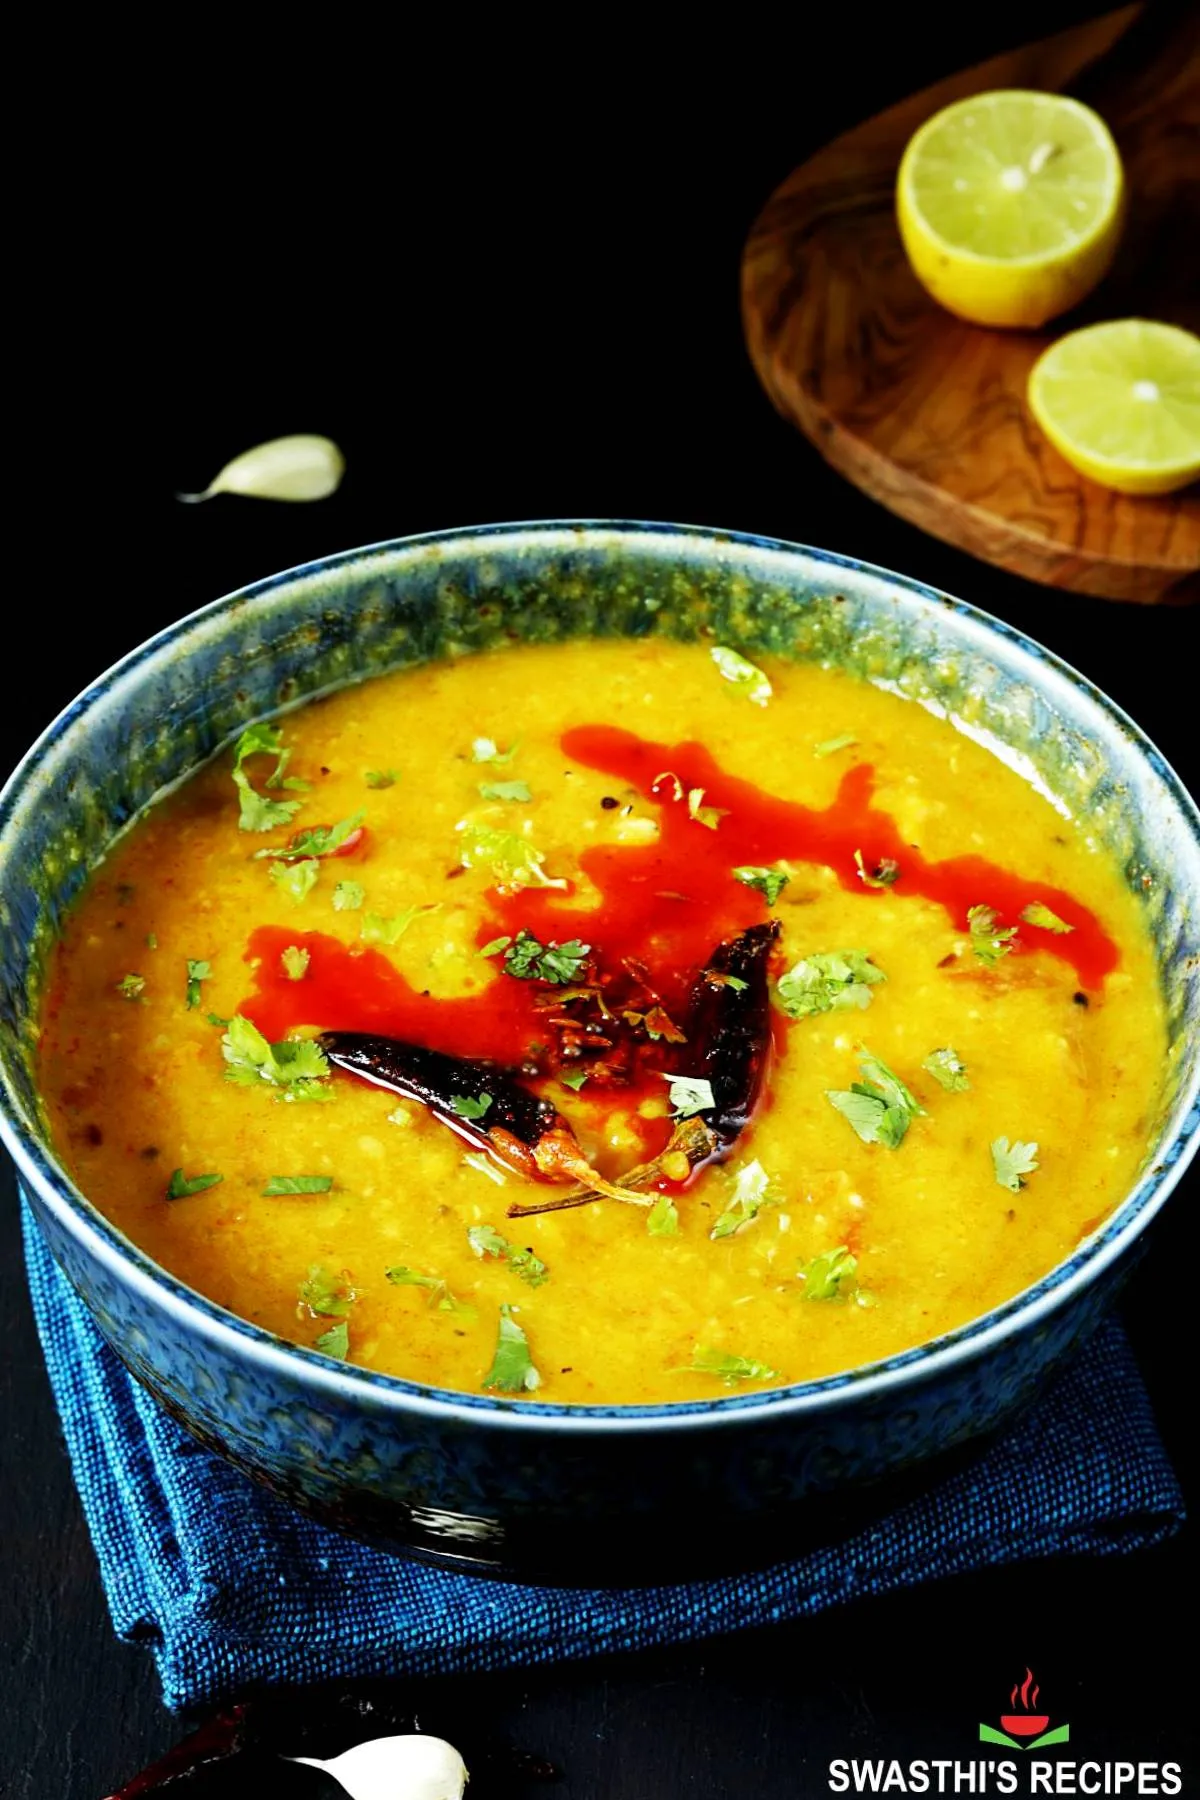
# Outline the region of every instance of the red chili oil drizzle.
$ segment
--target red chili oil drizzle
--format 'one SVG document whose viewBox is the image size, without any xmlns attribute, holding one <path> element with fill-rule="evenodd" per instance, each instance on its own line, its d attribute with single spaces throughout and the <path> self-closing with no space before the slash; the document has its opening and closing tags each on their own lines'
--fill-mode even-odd
<svg viewBox="0 0 1200 1800">
<path fill-rule="evenodd" d="M 659 805 L 660 836 L 652 845 L 594 845 L 580 855 L 581 871 L 599 895 L 599 906 L 583 908 L 562 890 L 527 890 L 506 899 L 493 894 L 477 943 L 526 927 L 543 941 L 583 937 L 610 968 L 631 956 L 646 966 L 672 1017 L 682 1017 L 692 981 L 717 942 L 764 917 L 763 897 L 732 879 L 733 867 L 786 861 L 825 865 L 867 904 L 880 897 L 859 878 L 853 854 L 860 849 L 868 870 L 890 857 L 901 865 L 896 895 L 921 895 L 943 906 L 956 929 L 966 929 L 968 908 L 981 903 L 996 909 L 1001 926 L 1020 925 L 1016 949 L 1038 947 L 1071 965 L 1082 988 L 1098 988 L 1119 960 L 1118 950 L 1093 913 L 1064 890 L 1031 881 L 974 854 L 933 863 L 904 840 L 891 816 L 873 806 L 874 769 L 862 763 L 846 772 L 832 806 L 819 810 L 769 795 L 750 782 L 724 774 L 702 744 L 660 745 L 614 726 L 588 725 L 565 733 L 561 747 L 572 761 L 603 772 Z M 256 960 L 256 991 L 242 1010 L 273 1041 L 300 1025 L 381 1032 L 466 1057 L 489 1057 L 514 1065 L 527 1060 L 543 1033 L 535 1005 L 535 983 L 502 979 L 475 995 L 442 1000 L 413 988 L 388 957 L 371 948 L 347 947 L 327 934 L 262 926 L 250 938 L 246 957 Z M 1046 905 L 1074 930 L 1060 934 L 1020 922 L 1020 912 L 1034 900 Z M 291 982 L 281 970 L 280 953 L 292 943 L 310 951 L 304 980 Z M 687 793 L 699 787 L 706 807 L 726 809 L 714 830 L 689 817 Z M 674 782 L 657 780 L 668 771 L 678 779 L 683 797 L 673 800 Z"/>
</svg>

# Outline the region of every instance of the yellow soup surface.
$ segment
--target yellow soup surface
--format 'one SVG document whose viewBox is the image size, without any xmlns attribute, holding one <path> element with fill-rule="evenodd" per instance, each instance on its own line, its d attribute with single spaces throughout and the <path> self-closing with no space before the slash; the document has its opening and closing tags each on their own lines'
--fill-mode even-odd
<svg viewBox="0 0 1200 1800">
<path fill-rule="evenodd" d="M 1013 1297 L 1066 1257 L 1128 1191 L 1144 1155 L 1165 1052 L 1164 1010 L 1138 906 L 1105 851 L 992 754 L 918 706 L 817 666 L 766 663 L 760 676 L 699 646 L 654 641 L 523 647 L 385 676 L 308 705 L 248 737 L 142 816 L 93 875 L 56 948 L 42 1021 L 40 1076 L 56 1145 L 80 1189 L 165 1269 L 237 1314 L 301 1344 L 422 1383 L 567 1403 L 657 1403 L 805 1379 L 872 1362 L 938 1336 Z M 729 974 L 728 945 L 777 919 L 757 1104 L 747 1127 L 694 1170 L 668 1147 L 681 1115 L 707 1120 L 697 992 L 734 1013 L 754 995 Z M 509 1211 L 571 1194 L 488 1135 L 502 1079 L 549 1100 L 582 1161 L 609 1183 L 668 1151 L 643 1190 L 516 1218 Z M 495 1068 L 478 1074 L 455 1130 L 425 1105 L 333 1066 L 311 1040 L 328 1031 L 363 1031 Z"/>
</svg>

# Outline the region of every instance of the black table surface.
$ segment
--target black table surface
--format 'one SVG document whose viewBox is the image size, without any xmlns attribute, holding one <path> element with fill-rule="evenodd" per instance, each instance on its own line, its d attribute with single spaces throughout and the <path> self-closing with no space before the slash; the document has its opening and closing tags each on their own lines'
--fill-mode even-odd
<svg viewBox="0 0 1200 1800">
<path fill-rule="evenodd" d="M 97 74 L 66 141 L 68 177 L 44 183 L 54 222 L 37 246 L 47 314 L 29 327 L 40 401 L 25 434 L 16 517 L 50 517 L 22 605 L 50 626 L 40 655 L 12 660 L 0 735 L 5 766 L 77 689 L 152 630 L 246 580 L 357 543 L 479 521 L 580 516 L 687 520 L 819 544 L 916 575 L 1010 620 L 1073 662 L 1130 711 L 1195 787 L 1195 613 L 1131 608 L 1038 588 L 966 558 L 894 518 L 842 482 L 768 406 L 744 355 L 738 313 L 738 253 L 756 210 L 789 168 L 831 135 L 956 67 L 1087 15 L 1083 7 L 1018 5 L 927 27 L 911 14 L 868 26 L 865 15 L 752 23 L 748 17 L 652 50 L 641 23 L 595 25 L 586 43 L 452 20 L 379 36 L 348 18 L 327 42 L 292 28 L 287 47 L 251 37 L 155 39 L 152 82 L 124 73 L 120 37 L 96 41 Z M 1194 1703 L 1187 1654 L 1192 1532 L 1133 1558 L 1054 1562 L 966 1578 L 705 1646 L 480 1678 L 398 1686 L 420 1716 L 469 1722 L 557 1764 L 564 1800 L 825 1792 L 832 1756 L 971 1757 L 976 1733 L 1029 1663 L 1079 1757 L 1188 1760 Z M 10 1170 L 0 1203 L 0 1407 L 7 1457 L 0 1497 L 0 1790 L 24 1800 L 97 1800 L 182 1734 L 160 1705 L 150 1657 L 113 1639 L 47 1387 L 23 1283 Z M 1164 1436 L 1189 1491 L 1195 1487 L 1193 1303 L 1196 1173 L 1167 1208 L 1123 1306 Z M 303 508 L 230 500 L 190 509 L 175 502 L 244 446 L 295 429 L 329 432 L 345 449 L 349 473 L 332 501 Z"/>
</svg>

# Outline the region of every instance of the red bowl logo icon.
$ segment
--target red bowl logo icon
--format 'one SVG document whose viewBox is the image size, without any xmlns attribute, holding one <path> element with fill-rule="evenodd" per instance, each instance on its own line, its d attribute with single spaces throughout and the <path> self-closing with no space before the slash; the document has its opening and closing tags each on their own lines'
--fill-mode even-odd
<svg viewBox="0 0 1200 1800">
<path fill-rule="evenodd" d="M 1001 1716 L 1001 1728 L 1012 1737 L 1033 1737 L 1041 1734 L 1049 1724 L 1049 1715 L 1022 1713 Z"/>
</svg>

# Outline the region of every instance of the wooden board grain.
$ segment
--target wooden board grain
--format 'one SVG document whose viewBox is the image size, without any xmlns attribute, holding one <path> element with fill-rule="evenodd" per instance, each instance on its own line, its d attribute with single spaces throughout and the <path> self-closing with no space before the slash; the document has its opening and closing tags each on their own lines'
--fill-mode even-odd
<svg viewBox="0 0 1200 1800">
<path fill-rule="evenodd" d="M 1200 6 L 1154 5 L 1151 0 L 998 57 L 933 86 L 834 140 L 794 171 L 769 200 L 747 239 L 742 266 L 743 321 L 751 358 L 772 403 L 813 441 L 830 463 L 873 498 L 932 534 L 1029 579 L 1111 598 L 1152 603 L 1200 599 L 1200 490 L 1140 499 L 1105 490 L 1073 471 L 1041 435 L 1024 402 L 1027 374 L 1043 347 L 1064 330 L 1105 317 L 1143 316 L 1200 327 Z M 1095 106 L 1109 122 L 1125 162 L 1131 199 L 1126 233 L 1112 271 L 1083 308 L 1039 333 L 1000 332 L 965 324 L 939 308 L 917 283 L 904 256 L 894 217 L 894 179 L 904 144 L 923 121 L 952 100 L 999 86 L 1070 91 Z"/>
</svg>

